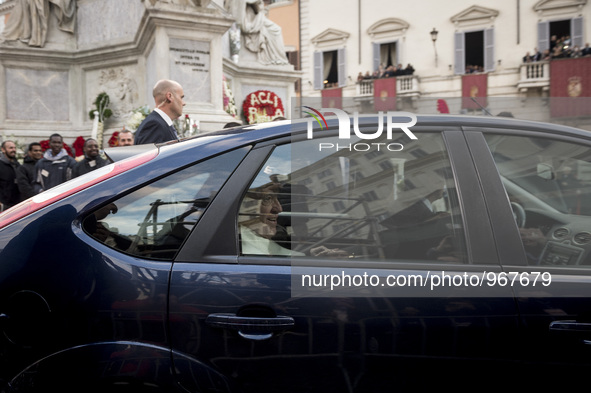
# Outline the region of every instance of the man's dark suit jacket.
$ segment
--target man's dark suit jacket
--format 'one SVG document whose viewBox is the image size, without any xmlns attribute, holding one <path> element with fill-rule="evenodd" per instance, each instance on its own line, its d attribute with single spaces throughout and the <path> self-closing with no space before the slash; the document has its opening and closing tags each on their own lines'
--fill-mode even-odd
<svg viewBox="0 0 591 393">
<path fill-rule="evenodd" d="M 158 112 L 152 111 L 143 121 L 135 133 L 134 144 L 137 145 L 152 143 L 160 143 L 178 139 L 166 122 Z"/>
</svg>

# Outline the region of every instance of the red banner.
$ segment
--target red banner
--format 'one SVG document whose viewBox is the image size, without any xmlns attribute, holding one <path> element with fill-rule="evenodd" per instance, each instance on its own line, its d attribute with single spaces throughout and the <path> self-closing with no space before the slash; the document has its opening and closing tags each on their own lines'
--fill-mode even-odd
<svg viewBox="0 0 591 393">
<path fill-rule="evenodd" d="M 322 90 L 322 108 L 329 108 L 342 109 L 342 88 L 330 88 Z"/>
<path fill-rule="evenodd" d="M 550 108 L 552 117 L 570 117 L 587 116 L 591 115 L 591 95 L 591 57 L 582 57 L 584 58 L 562 59 L 555 59 L 550 62 Z"/>
<path fill-rule="evenodd" d="M 470 74 L 462 76 L 462 108 L 467 109 L 481 109 L 487 107 L 487 94 L 488 74 L 484 73 L 482 74 Z"/>
<path fill-rule="evenodd" d="M 396 110 L 396 80 L 395 76 L 390 78 L 382 78 L 374 80 L 374 107 L 376 111 L 381 111 Z"/>
</svg>

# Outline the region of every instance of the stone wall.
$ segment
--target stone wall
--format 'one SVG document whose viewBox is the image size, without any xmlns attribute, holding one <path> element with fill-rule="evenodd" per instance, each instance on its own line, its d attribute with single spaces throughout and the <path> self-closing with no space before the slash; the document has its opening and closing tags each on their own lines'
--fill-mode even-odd
<svg viewBox="0 0 591 393">
<path fill-rule="evenodd" d="M 225 76 L 236 97 L 236 106 L 240 108 L 242 98 L 253 89 L 272 89 L 284 100 L 286 109 L 295 93 L 292 86 L 299 75 L 291 66 L 266 66 L 256 63 L 256 55 L 245 53 L 239 64 L 228 59 L 227 31 L 235 20 L 221 6 L 220 1 L 142 0 L 77 0 L 77 20 L 75 33 L 71 34 L 58 29 L 56 15 L 50 15 L 46 44 L 41 47 L 30 47 L 21 41 L 7 41 L 0 44 L 0 137 L 16 139 L 23 144 L 44 139 L 56 131 L 62 134 L 67 143 L 71 143 L 79 136 L 87 137 L 91 135 L 93 123 L 88 115 L 98 94 L 105 91 L 110 97 L 113 116 L 106 120 L 103 146 L 114 131 L 122 129 L 134 109 L 145 105 L 154 106 L 151 90 L 157 80 L 167 78 L 178 80 L 183 85 L 187 104 L 184 112 L 200 122 L 202 131 L 219 129 L 227 122 L 236 120 L 224 111 L 222 81 Z M 0 30 L 14 5 L 17 0 L 9 0 L 0 6 Z"/>
</svg>

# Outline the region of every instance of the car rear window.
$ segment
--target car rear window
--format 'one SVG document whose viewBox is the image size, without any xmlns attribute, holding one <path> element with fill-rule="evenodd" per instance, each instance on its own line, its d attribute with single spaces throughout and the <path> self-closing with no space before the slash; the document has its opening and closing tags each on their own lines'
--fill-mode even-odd
<svg viewBox="0 0 591 393">
<path fill-rule="evenodd" d="M 219 156 L 203 161 L 148 184 L 101 207 L 85 218 L 83 222 L 84 230 L 95 239 L 114 249 L 143 258 L 172 260 L 188 235 L 208 206 L 245 154 L 245 150 L 235 150 Z"/>
</svg>

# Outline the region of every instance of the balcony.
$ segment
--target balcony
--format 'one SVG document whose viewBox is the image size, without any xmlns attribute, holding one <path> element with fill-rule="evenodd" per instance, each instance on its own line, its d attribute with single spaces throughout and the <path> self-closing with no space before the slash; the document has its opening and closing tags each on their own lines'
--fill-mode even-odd
<svg viewBox="0 0 591 393">
<path fill-rule="evenodd" d="M 540 89 L 544 92 L 548 91 L 550 87 L 550 72 L 549 61 L 538 61 L 540 62 L 524 63 L 520 67 L 520 79 L 517 84 L 517 88 L 520 93 L 526 94 L 528 89 Z"/>
<path fill-rule="evenodd" d="M 396 76 L 396 96 L 401 98 L 410 97 L 416 97 L 420 96 L 418 75 L 413 75 Z M 373 97 L 374 93 L 374 79 L 369 79 L 367 80 L 363 80 L 357 83 L 357 97 Z"/>
</svg>

